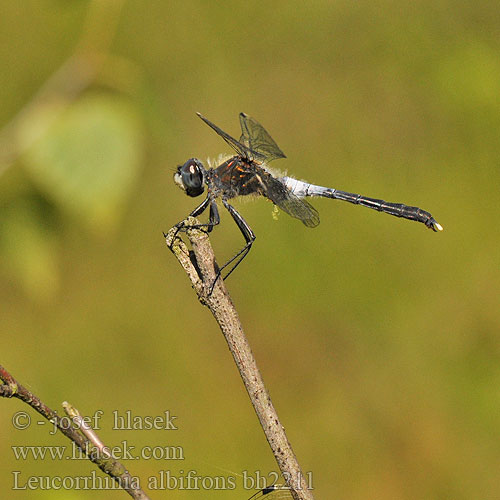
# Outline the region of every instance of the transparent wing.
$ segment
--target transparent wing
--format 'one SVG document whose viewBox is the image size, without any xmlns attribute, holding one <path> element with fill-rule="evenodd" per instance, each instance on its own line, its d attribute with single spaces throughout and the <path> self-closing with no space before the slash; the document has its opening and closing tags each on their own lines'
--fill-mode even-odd
<svg viewBox="0 0 500 500">
<path fill-rule="evenodd" d="M 289 489 L 286 485 L 272 485 L 265 488 L 250 497 L 248 500 L 258 500 L 262 499 L 269 500 L 292 500 L 292 496 Z"/>
<path fill-rule="evenodd" d="M 241 143 L 222 130 L 198 112 L 197 111 L 197 115 L 209 126 L 231 146 L 236 152 L 245 158 L 249 160 L 255 159 L 259 161 L 263 161 L 267 158 L 262 154 L 252 150 L 249 146 Z"/>
<path fill-rule="evenodd" d="M 306 201 L 296 196 L 281 182 L 270 175 L 265 180 L 266 190 L 265 195 L 276 205 L 289 215 L 300 220 L 308 227 L 313 228 L 317 226 L 320 222 L 319 215 L 315 208 Z"/>
<path fill-rule="evenodd" d="M 287 157 L 284 154 L 266 130 L 255 120 L 243 112 L 239 115 L 242 132 L 240 139 L 240 143 L 246 146 L 251 152 L 259 154 L 265 161 L 269 162 L 275 159 Z"/>
</svg>

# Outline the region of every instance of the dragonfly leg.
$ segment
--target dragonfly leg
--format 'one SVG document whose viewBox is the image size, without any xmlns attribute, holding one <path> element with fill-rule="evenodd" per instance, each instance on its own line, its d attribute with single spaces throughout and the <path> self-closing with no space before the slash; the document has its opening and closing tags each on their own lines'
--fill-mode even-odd
<svg viewBox="0 0 500 500">
<path fill-rule="evenodd" d="M 207 226 L 207 232 L 211 232 L 214 226 L 219 224 L 220 222 L 220 218 L 217 205 L 215 201 L 210 202 L 210 208 L 209 223 Z"/>
<path fill-rule="evenodd" d="M 207 228 L 207 232 L 211 232 L 214 226 L 220 224 L 220 218 L 217 206 L 215 201 L 208 196 L 203 202 L 190 213 L 188 217 L 196 217 L 200 215 L 205 211 L 208 206 L 210 206 L 210 212 L 209 219 L 208 223 L 197 224 L 189 227 L 196 228 Z M 175 225 L 176 230 L 175 237 L 179 231 L 185 231 L 186 229 L 185 220 L 184 220 Z"/>
<path fill-rule="evenodd" d="M 255 235 L 247 223 L 243 218 L 236 210 L 233 206 L 223 199 L 223 203 L 225 207 L 229 212 L 233 218 L 244 237 L 246 242 L 245 246 L 230 259 L 218 270 L 215 280 L 211 287 L 210 293 L 211 293 L 216 282 L 222 274 L 223 270 L 228 266 L 232 264 L 231 268 L 222 279 L 226 279 L 236 268 L 246 256 L 250 250 L 252 245 L 256 238 Z"/>
</svg>

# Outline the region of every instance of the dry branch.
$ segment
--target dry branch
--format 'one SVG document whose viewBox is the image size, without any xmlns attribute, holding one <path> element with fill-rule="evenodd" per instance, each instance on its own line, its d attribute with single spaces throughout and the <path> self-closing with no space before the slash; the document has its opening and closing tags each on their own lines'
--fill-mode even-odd
<svg viewBox="0 0 500 500">
<path fill-rule="evenodd" d="M 68 424 L 67 417 L 61 417 L 53 410 L 48 407 L 36 396 L 18 382 L 5 368 L 0 365 L 0 397 L 15 397 L 26 403 L 59 429 L 62 433 L 77 445 L 86 455 L 95 464 L 105 473 L 115 480 L 131 497 L 137 500 L 149 500 L 149 498 L 138 485 L 136 479 L 131 475 L 124 465 L 99 449 L 100 442 L 96 436 L 90 439 L 85 435 L 90 431 L 85 427 L 85 432 L 81 434 L 82 428 L 81 424 L 74 427 Z M 65 403 L 65 409 L 70 408 L 72 413 L 66 413 L 72 418 L 71 422 L 75 423 L 80 416 L 77 410 Z"/>
<path fill-rule="evenodd" d="M 189 277 L 200 302 L 209 308 L 220 327 L 235 361 L 249 396 L 281 472 L 289 487 L 294 500 L 314 500 L 312 493 L 308 486 L 267 391 L 248 342 L 244 334 L 238 315 L 222 279 L 218 279 L 211 294 L 210 293 L 216 274 L 216 262 L 207 232 L 193 227 L 200 223 L 194 218 L 190 216 L 184 223 L 185 230 L 194 252 L 190 252 L 179 236 L 178 229 L 174 227 L 165 235 L 167 245 L 177 258 Z"/>
</svg>

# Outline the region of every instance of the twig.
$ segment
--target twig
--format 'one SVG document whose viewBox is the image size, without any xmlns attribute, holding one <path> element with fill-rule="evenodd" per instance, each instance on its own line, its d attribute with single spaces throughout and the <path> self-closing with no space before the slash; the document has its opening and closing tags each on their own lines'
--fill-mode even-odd
<svg viewBox="0 0 500 500">
<path fill-rule="evenodd" d="M 112 478 L 133 498 L 139 500 L 149 500 L 148 496 L 140 489 L 138 482 L 119 461 L 113 459 L 110 454 L 105 452 L 106 448 L 93 432 L 88 431 L 88 425 L 82 427 L 81 423 L 82 419 L 78 411 L 66 403 L 64 405 L 72 422 L 76 424 L 78 428 L 68 425 L 67 417 L 59 417 L 57 413 L 44 404 L 41 400 L 18 382 L 4 367 L 0 365 L 0 380 L 4 383 L 0 384 L 0 396 L 18 398 L 29 405 L 50 422 L 57 426 L 60 431 L 80 448 L 92 462 L 96 464 L 101 470 Z M 86 436 L 93 434 L 95 438 L 90 439 Z"/>
<path fill-rule="evenodd" d="M 218 279 L 210 295 L 210 291 L 216 275 L 216 266 L 214 254 L 207 233 L 191 226 L 200 224 L 195 218 L 190 217 L 183 223 L 194 252 L 189 251 L 179 236 L 177 228 L 173 228 L 165 235 L 167 245 L 177 258 L 189 277 L 200 302 L 209 308 L 220 327 L 235 361 L 247 391 L 278 465 L 289 487 L 294 500 L 314 500 L 312 493 L 308 486 L 267 391 L 244 333 L 237 313 L 222 279 Z"/>
<path fill-rule="evenodd" d="M 62 405 L 65 412 L 72 421 L 82 433 L 93 445 L 96 449 L 99 456 L 106 458 L 111 458 L 111 453 L 108 447 L 105 446 L 96 433 L 85 420 L 81 415 L 79 411 L 74 406 L 69 403 L 65 401 Z"/>
</svg>

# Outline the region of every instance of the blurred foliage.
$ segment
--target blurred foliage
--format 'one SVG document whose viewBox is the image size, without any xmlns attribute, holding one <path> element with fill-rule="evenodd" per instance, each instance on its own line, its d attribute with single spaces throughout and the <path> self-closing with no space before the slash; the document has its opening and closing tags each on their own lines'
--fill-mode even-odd
<svg viewBox="0 0 500 500">
<path fill-rule="evenodd" d="M 498 218 L 500 99 L 500 4 L 493 2 L 419 1 L 207 2 L 199 0 L 176 2 L 30 0 L 3 4 L 0 19 L 0 327 L 4 345 L 0 362 L 52 408 L 67 399 L 86 415 L 103 409 L 100 436 L 107 444 L 182 446 L 185 460 L 133 460 L 129 470 L 145 480 L 166 470 L 181 477 L 191 470 L 209 478 L 277 469 L 221 336 L 212 319 L 197 302 L 182 271 L 163 243 L 162 233 L 184 217 L 199 201 L 186 198 L 172 183 L 173 169 L 190 157 L 216 157 L 229 148 L 193 114 L 198 110 L 233 136 L 239 134 L 237 113 L 245 111 L 262 123 L 289 158 L 272 165 L 313 182 L 428 209 L 445 228 L 437 235 L 419 225 L 330 200 L 314 200 L 323 221 L 314 232 L 281 213 L 275 222 L 269 202 L 242 203 L 240 210 L 258 237 L 251 253 L 227 282 L 264 377 L 303 469 L 312 472 L 317 498 L 382 499 L 499 499 L 500 427 L 500 272 Z M 100 492 L 79 490 L 12 490 L 14 469 L 22 472 L 21 478 L 88 475 L 95 467 L 82 460 L 15 460 L 12 445 L 68 445 L 63 436 L 51 436 L 42 425 L 16 431 L 11 420 L 21 403 L 2 400 L 0 477 L 11 498 L 91 498 Z M 113 431 L 114 411 L 161 416 L 166 409 L 178 417 L 176 431 Z M 221 263 L 241 247 L 241 235 L 225 213 L 211 238 Z M 236 475 L 237 489 L 151 491 L 152 498 L 247 498 L 251 494 Z M 122 499 L 125 493 L 109 491 L 105 496 Z"/>
<path fill-rule="evenodd" d="M 124 199 L 136 177 L 140 159 L 141 148 L 139 129 L 137 119 L 126 104 L 114 100 L 108 96 L 100 95 L 81 99 L 64 110 L 52 125 L 46 126 L 46 120 L 52 121 L 54 115 L 59 113 L 58 106 L 53 104 L 37 111 L 38 115 L 33 117 L 29 127 L 20 130 L 20 143 L 26 142 L 32 145 L 26 149 L 25 160 L 28 170 L 32 177 L 49 196 L 55 200 L 62 210 L 78 215 L 91 224 L 107 229 L 121 209 Z"/>
</svg>

